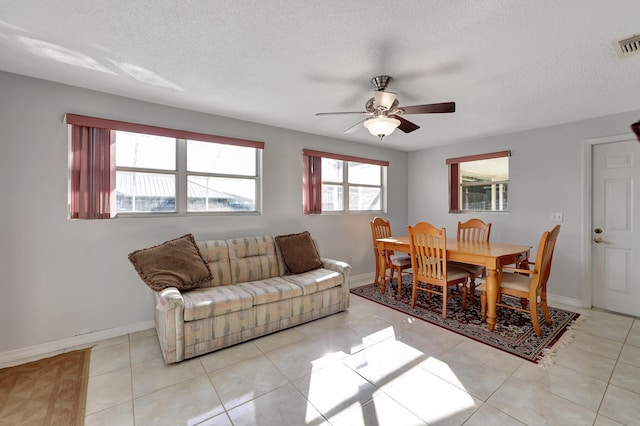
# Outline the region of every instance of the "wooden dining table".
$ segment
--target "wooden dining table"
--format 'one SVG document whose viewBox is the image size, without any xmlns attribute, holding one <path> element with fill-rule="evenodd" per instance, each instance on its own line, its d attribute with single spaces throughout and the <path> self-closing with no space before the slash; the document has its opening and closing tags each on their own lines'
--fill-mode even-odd
<svg viewBox="0 0 640 426">
<path fill-rule="evenodd" d="M 486 282 L 487 304 L 487 322 L 489 330 L 493 332 L 496 322 L 496 307 L 499 284 L 498 273 L 502 266 L 516 263 L 521 265 L 528 263 L 531 246 L 491 242 L 460 241 L 455 238 L 447 238 L 446 242 L 447 254 L 447 260 L 470 264 L 485 266 L 487 273 Z M 382 294 L 386 291 L 386 282 L 385 278 L 386 264 L 385 251 L 389 251 L 410 253 L 410 236 L 401 236 L 398 237 L 376 239 L 377 248 L 380 254 L 378 259 L 379 265 L 381 289 Z"/>
</svg>

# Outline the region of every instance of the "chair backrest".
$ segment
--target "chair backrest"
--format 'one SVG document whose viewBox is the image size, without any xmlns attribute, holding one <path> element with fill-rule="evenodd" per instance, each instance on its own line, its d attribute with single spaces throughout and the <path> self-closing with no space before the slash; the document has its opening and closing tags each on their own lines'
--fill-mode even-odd
<svg viewBox="0 0 640 426">
<path fill-rule="evenodd" d="M 545 290 L 546 290 L 547 281 L 549 277 L 551 268 L 553 254 L 556 242 L 560 229 L 560 225 L 556 225 L 551 231 L 545 231 L 542 235 L 538 248 L 535 265 L 535 270 L 537 273 L 533 276 L 531 285 L 535 286 L 536 293 Z"/>
<path fill-rule="evenodd" d="M 376 239 L 385 238 L 391 237 L 391 231 L 390 222 L 383 219 L 379 217 L 375 217 L 370 223 L 372 235 L 372 239 L 374 254 L 377 258 L 379 254 L 376 244 Z"/>
<path fill-rule="evenodd" d="M 472 218 L 463 223 L 458 221 L 457 234 L 457 240 L 461 241 L 465 241 L 488 242 L 490 237 L 491 223 L 486 223 L 481 220 L 476 218 Z"/>
<path fill-rule="evenodd" d="M 414 227 L 408 226 L 408 231 L 410 238 L 411 259 L 413 272 L 420 281 L 427 283 L 446 285 L 447 277 L 446 233 L 446 228 L 439 229 L 426 222 L 419 222 Z"/>
</svg>

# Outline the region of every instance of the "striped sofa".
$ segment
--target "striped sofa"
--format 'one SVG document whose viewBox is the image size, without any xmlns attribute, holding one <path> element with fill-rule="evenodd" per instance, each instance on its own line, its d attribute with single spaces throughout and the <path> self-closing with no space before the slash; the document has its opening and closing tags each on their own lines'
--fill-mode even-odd
<svg viewBox="0 0 640 426">
<path fill-rule="evenodd" d="M 212 273 L 213 279 L 209 284 L 197 289 L 181 292 L 172 286 L 156 293 L 155 324 L 164 359 L 167 364 L 174 363 L 345 310 L 349 307 L 349 283 L 351 267 L 348 263 L 322 258 L 323 267 L 300 274 L 289 274 L 273 236 L 256 236 L 224 240 L 197 241 L 198 245 Z"/>
</svg>

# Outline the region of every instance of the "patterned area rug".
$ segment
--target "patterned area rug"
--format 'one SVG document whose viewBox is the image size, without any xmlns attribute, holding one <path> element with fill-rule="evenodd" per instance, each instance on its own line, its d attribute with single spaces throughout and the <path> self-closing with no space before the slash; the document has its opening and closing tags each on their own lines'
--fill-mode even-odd
<svg viewBox="0 0 640 426">
<path fill-rule="evenodd" d="M 539 314 L 541 319 L 541 337 L 536 336 L 530 319 L 530 315 L 510 309 L 498 307 L 498 317 L 494 332 L 489 332 L 486 322 L 481 322 L 480 292 L 477 290 L 474 304 L 467 303 L 467 310 L 463 311 L 461 305 L 461 296 L 456 294 L 448 296 L 447 311 L 447 319 L 442 319 L 442 297 L 433 294 L 429 300 L 426 292 L 418 292 L 418 299 L 414 309 L 410 308 L 412 285 L 412 275 L 407 273 L 403 276 L 402 295 L 397 296 L 397 281 L 387 283 L 385 295 L 380 294 L 380 287 L 369 284 L 351 289 L 352 293 L 452 331 L 462 335 L 520 357 L 532 362 L 544 365 L 552 361 L 555 350 L 566 343 L 573 335 L 573 328 L 578 326 L 580 314 L 556 308 L 549 307 L 552 323 L 551 327 L 546 325 L 541 310 Z M 503 302 L 519 306 L 519 299 L 504 295 Z M 569 332 L 561 339 L 568 330 Z"/>
<path fill-rule="evenodd" d="M 87 386 L 89 374 L 89 362 L 91 348 L 65 353 L 52 357 L 8 368 L 0 369 L 0 425 L 61 425 L 68 426 L 84 424 L 84 420 Z"/>
</svg>

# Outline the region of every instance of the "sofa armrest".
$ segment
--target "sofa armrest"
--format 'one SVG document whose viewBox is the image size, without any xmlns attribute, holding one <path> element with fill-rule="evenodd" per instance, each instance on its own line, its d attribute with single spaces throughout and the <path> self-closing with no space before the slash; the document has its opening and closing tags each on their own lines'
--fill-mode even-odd
<svg viewBox="0 0 640 426">
<path fill-rule="evenodd" d="M 178 362 L 184 359 L 184 300 L 182 295 L 179 290 L 174 287 L 169 287 L 156 293 L 155 321 L 157 334 L 162 351 L 164 359 L 167 364 Z"/>
<path fill-rule="evenodd" d="M 343 296 L 344 300 L 344 309 L 348 309 L 349 305 L 350 279 L 351 270 L 351 266 L 348 262 L 341 261 L 325 258 L 321 258 L 322 263 L 324 268 L 338 272 L 342 273 L 344 278 L 343 288 L 344 292 Z"/>
<path fill-rule="evenodd" d="M 346 262 L 325 258 L 321 258 L 322 263 L 324 268 L 332 270 L 343 273 L 347 281 L 350 276 L 351 270 L 351 265 Z"/>
</svg>

